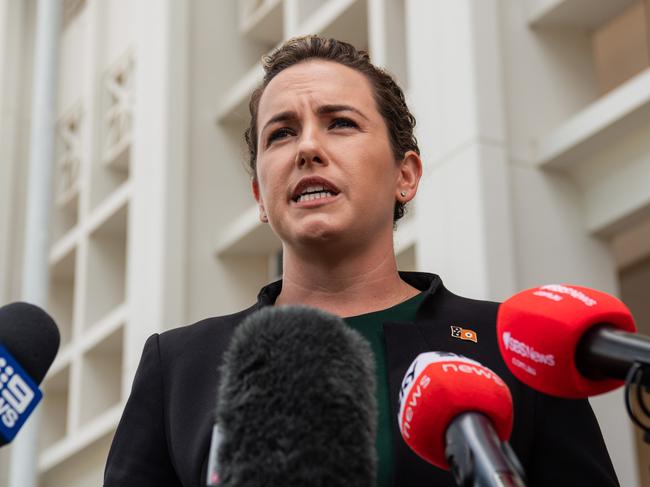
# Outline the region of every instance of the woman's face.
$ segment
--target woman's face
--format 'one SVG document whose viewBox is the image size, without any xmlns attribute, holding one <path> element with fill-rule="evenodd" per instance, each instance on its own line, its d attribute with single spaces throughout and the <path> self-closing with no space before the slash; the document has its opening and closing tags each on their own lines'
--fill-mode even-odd
<svg viewBox="0 0 650 487">
<path fill-rule="evenodd" d="M 258 127 L 257 181 L 253 182 L 253 190 L 260 207 L 260 217 L 264 222 L 267 218 L 275 232 L 287 246 L 300 246 L 346 241 L 355 242 L 376 238 L 386 232 L 392 234 L 392 219 L 395 200 L 403 186 L 403 171 L 399 162 L 394 159 L 385 122 L 377 109 L 370 83 L 362 73 L 337 63 L 323 60 L 310 60 L 293 66 L 281 72 L 266 87 L 259 104 Z"/>
</svg>

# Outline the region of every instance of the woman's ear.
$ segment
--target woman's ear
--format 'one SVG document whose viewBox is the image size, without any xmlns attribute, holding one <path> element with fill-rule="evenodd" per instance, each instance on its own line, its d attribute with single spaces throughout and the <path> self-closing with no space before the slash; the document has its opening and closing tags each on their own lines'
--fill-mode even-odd
<svg viewBox="0 0 650 487">
<path fill-rule="evenodd" d="M 265 210 L 263 201 L 260 194 L 258 181 L 254 178 L 251 183 L 253 195 L 258 204 L 259 210 L 259 218 L 261 222 L 266 223 L 268 222 L 268 218 Z"/>
<path fill-rule="evenodd" d="M 399 202 L 406 203 L 413 199 L 416 193 L 422 173 L 422 162 L 420 156 L 414 151 L 407 151 L 399 164 L 399 171 L 396 188 L 396 197 Z"/>
</svg>

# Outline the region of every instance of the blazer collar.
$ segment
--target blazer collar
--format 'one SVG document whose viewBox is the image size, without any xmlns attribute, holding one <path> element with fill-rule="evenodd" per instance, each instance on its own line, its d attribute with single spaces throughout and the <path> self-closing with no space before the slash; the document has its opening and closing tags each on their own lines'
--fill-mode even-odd
<svg viewBox="0 0 650 487">
<path fill-rule="evenodd" d="M 421 290 L 427 294 L 418 311 L 418 317 L 422 314 L 423 309 L 430 307 L 428 301 L 431 301 L 434 294 L 442 283 L 440 277 L 434 274 L 419 272 L 399 272 L 400 277 L 406 282 L 417 289 Z M 278 280 L 263 287 L 258 294 L 257 299 L 257 307 L 260 308 L 266 306 L 273 305 L 281 291 L 282 287 L 282 280 Z"/>
</svg>

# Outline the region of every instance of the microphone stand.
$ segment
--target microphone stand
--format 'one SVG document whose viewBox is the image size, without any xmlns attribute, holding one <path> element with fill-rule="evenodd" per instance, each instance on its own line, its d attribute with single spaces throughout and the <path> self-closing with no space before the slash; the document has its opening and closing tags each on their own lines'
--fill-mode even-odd
<svg viewBox="0 0 650 487">
<path fill-rule="evenodd" d="M 446 447 L 445 454 L 455 480 L 459 487 L 525 487 L 523 469 L 516 456 L 507 442 L 501 442 L 487 417 L 479 413 L 469 412 L 456 417 L 452 422 L 446 432 Z"/>
<path fill-rule="evenodd" d="M 605 324 L 600 324 L 593 327 L 585 333 L 576 350 L 576 366 L 582 374 L 595 380 L 609 378 L 613 378 L 625 381 L 625 405 L 630 419 L 644 431 L 643 439 L 645 443 L 650 444 L 650 410 L 644 397 L 644 391 L 650 391 L 650 338 L 644 336 L 617 330 Z M 606 374 L 598 374 L 598 371 L 606 371 Z M 633 401 L 638 406 L 635 411 Z"/>
<path fill-rule="evenodd" d="M 582 374 L 593 379 L 615 378 L 621 380 L 627 380 L 629 371 L 636 362 L 650 366 L 650 338 L 640 335 L 617 330 L 604 324 L 596 325 L 587 331 L 578 345 L 576 352 L 576 365 Z M 650 376 L 643 376 L 641 386 L 650 387 Z M 606 375 L 598 375 L 598 371 L 606 371 Z"/>
</svg>

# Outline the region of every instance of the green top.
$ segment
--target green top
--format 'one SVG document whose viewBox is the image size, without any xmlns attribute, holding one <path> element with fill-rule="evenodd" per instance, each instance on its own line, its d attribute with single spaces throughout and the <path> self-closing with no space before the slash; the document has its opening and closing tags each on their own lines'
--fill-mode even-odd
<svg viewBox="0 0 650 487">
<path fill-rule="evenodd" d="M 390 487 L 393 474 L 393 442 L 391 426 L 391 417 L 386 357 L 386 352 L 384 343 L 383 322 L 411 322 L 415 320 L 417 310 L 424 297 L 424 293 L 420 293 L 415 296 L 390 308 L 366 314 L 345 318 L 345 322 L 364 336 L 370 343 L 376 363 L 376 373 L 378 412 L 378 424 L 376 444 L 378 459 L 377 487 Z"/>
</svg>

